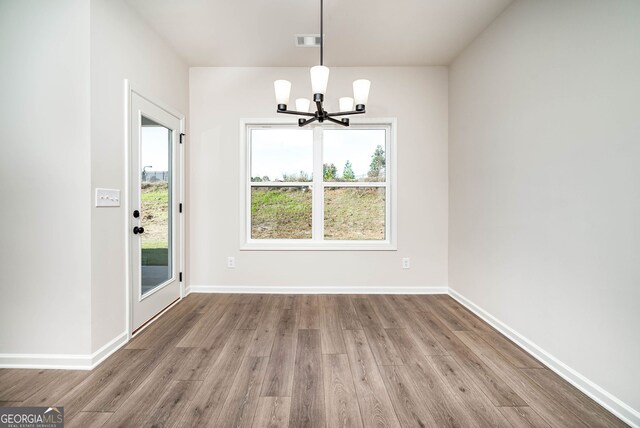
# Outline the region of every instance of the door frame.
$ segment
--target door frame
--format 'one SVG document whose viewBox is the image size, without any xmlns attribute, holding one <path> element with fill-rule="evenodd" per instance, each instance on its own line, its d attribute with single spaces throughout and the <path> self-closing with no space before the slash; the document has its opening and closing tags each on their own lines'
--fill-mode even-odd
<svg viewBox="0 0 640 428">
<path fill-rule="evenodd" d="M 128 342 L 132 337 L 132 320 L 133 302 L 131 298 L 132 291 L 131 246 L 130 233 L 133 226 L 131 212 L 131 169 L 130 165 L 131 135 L 131 101 L 133 92 L 163 110 L 179 119 L 180 125 L 179 134 L 185 134 L 185 115 L 171 107 L 148 96 L 146 91 L 138 85 L 131 83 L 129 79 L 124 79 L 124 164 L 125 168 L 124 195 L 121 199 L 124 203 L 124 218 L 126 227 L 124 232 L 125 242 L 125 271 L 126 275 L 125 286 L 125 320 Z M 184 211 L 178 216 L 179 239 L 176 244 L 180 250 L 178 272 L 182 272 L 182 281 L 179 281 L 180 297 L 149 320 L 136 331 L 137 335 L 185 297 L 185 217 Z M 184 144 L 180 144 L 181 139 L 179 135 L 178 147 L 179 163 L 180 167 L 179 180 L 180 203 L 184 206 L 185 192 L 185 153 Z"/>
</svg>

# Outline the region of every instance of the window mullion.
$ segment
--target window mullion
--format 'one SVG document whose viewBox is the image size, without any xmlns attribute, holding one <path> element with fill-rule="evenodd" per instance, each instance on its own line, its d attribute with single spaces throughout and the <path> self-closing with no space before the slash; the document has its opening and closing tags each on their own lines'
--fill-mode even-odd
<svg viewBox="0 0 640 428">
<path fill-rule="evenodd" d="M 313 163 L 314 167 L 313 174 L 312 215 L 313 241 L 322 241 L 324 233 L 324 198 L 323 175 L 323 158 L 322 135 L 322 128 L 318 126 L 314 128 L 313 134 L 314 138 Z"/>
</svg>

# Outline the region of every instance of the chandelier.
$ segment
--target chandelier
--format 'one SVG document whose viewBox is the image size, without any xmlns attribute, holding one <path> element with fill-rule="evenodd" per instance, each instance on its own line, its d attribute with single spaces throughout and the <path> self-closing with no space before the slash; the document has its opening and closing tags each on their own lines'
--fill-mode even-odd
<svg viewBox="0 0 640 428">
<path fill-rule="evenodd" d="M 311 103 L 309 99 L 299 98 L 295 100 L 296 110 L 288 110 L 287 105 L 289 101 L 291 89 L 291 82 L 286 80 L 274 80 L 274 86 L 278 113 L 307 117 L 297 119 L 300 127 L 316 122 L 322 123 L 326 121 L 345 126 L 349 126 L 349 118 L 341 117 L 358 114 L 364 114 L 370 87 L 370 81 L 365 79 L 358 79 L 353 82 L 353 97 L 339 97 L 339 112 L 329 113 L 324 110 L 323 104 L 329 77 L 329 68 L 323 65 L 323 0 L 320 0 L 320 65 L 311 67 L 310 73 L 313 96 L 316 112 L 309 112 Z"/>
</svg>

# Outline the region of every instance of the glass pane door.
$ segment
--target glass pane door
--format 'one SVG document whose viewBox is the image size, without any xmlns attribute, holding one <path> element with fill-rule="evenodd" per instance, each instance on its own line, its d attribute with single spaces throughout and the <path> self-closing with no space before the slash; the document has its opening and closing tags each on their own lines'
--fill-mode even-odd
<svg viewBox="0 0 640 428">
<path fill-rule="evenodd" d="M 131 90 L 130 108 L 129 199 L 130 215 L 128 225 L 130 236 L 130 313 L 129 332 L 133 334 L 168 307 L 180 299 L 183 294 L 181 279 L 181 235 L 182 225 L 180 212 L 182 149 L 179 138 L 184 126 L 183 119 L 171 113 Z"/>
<path fill-rule="evenodd" d="M 171 208 L 172 183 L 171 174 L 172 134 L 171 130 L 143 116 L 141 121 L 140 140 L 140 222 L 145 232 L 140 234 L 141 272 L 140 291 L 143 296 L 172 278 L 172 212 Z"/>
</svg>

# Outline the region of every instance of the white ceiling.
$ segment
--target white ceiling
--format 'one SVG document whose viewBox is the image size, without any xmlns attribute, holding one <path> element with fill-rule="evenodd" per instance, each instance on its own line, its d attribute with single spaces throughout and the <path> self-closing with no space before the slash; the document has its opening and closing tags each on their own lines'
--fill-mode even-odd
<svg viewBox="0 0 640 428">
<path fill-rule="evenodd" d="M 159 35 L 164 39 L 192 66 L 309 66 L 318 63 L 318 48 L 295 48 L 294 34 L 319 33 L 319 0 L 126 0 Z M 446 65 L 510 4 L 513 0 L 325 0 L 325 65 L 333 66 Z"/>
</svg>

